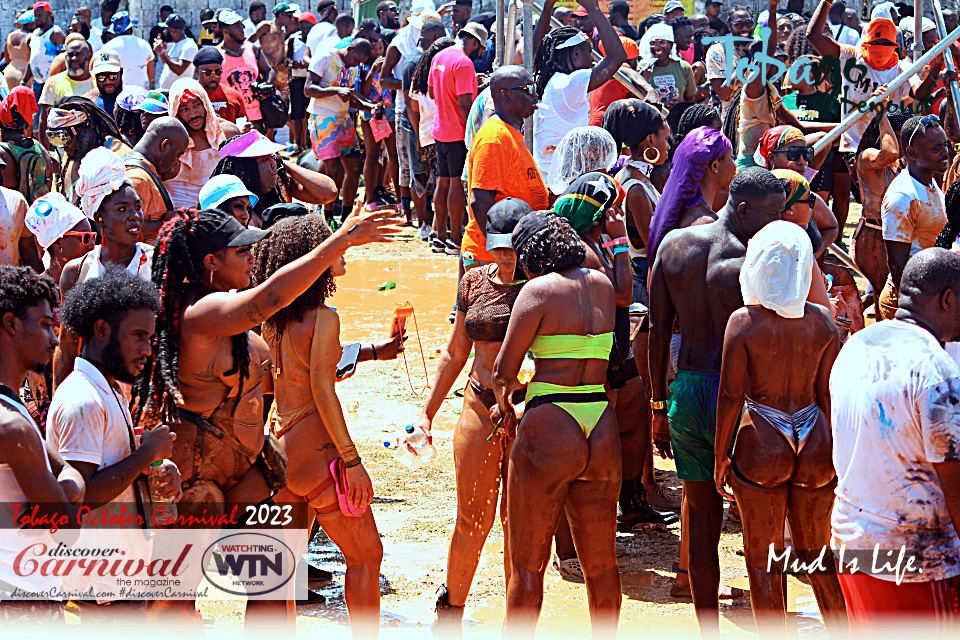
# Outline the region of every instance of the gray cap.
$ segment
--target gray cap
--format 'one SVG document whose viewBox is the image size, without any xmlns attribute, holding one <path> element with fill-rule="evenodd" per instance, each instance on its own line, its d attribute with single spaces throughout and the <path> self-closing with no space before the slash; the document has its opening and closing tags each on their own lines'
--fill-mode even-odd
<svg viewBox="0 0 960 640">
<path fill-rule="evenodd" d="M 506 198 L 492 205 L 487 214 L 486 235 L 486 249 L 489 251 L 493 249 L 513 249 L 512 234 L 517 224 L 522 217 L 532 211 L 531 206 L 526 202 L 517 198 Z"/>
</svg>

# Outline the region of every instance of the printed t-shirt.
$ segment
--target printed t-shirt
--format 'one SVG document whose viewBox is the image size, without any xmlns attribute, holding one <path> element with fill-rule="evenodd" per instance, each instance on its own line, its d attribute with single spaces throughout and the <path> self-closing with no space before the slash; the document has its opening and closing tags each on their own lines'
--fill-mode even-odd
<svg viewBox="0 0 960 640">
<path fill-rule="evenodd" d="M 247 116 L 253 121 L 261 120 L 261 115 L 259 103 L 254 94 L 252 87 L 257 81 L 259 77 L 259 68 L 258 59 L 252 43 L 244 42 L 242 48 L 242 54 L 237 56 L 230 54 L 221 46 L 219 48 L 223 56 L 221 83 L 225 83 L 239 93 L 243 99 Z"/>
<path fill-rule="evenodd" d="M 831 411 L 833 430 L 833 461 L 839 478 L 831 518 L 831 545 L 835 552 L 844 544 L 848 557 L 851 551 L 880 551 L 905 549 L 922 553 L 921 574 L 904 574 L 905 583 L 941 580 L 960 575 L 960 542 L 946 506 L 943 490 L 933 464 L 960 460 L 960 370 L 933 335 L 917 325 L 895 319 L 878 322 L 851 336 L 839 353 L 830 375 Z M 897 577 L 891 574 L 873 576 L 890 582 Z M 870 561 L 861 559 L 861 569 L 869 569 Z"/>
<path fill-rule="evenodd" d="M 534 158 L 541 174 L 545 179 L 549 172 L 555 150 L 564 135 L 574 127 L 588 126 L 590 114 L 588 89 L 591 75 L 591 69 L 581 69 L 569 74 L 555 73 L 546 86 L 542 98 L 534 115 Z"/>
<path fill-rule="evenodd" d="M 935 182 L 931 185 L 923 185 L 912 177 L 909 171 L 905 170 L 899 173 L 890 184 L 882 199 L 881 210 L 883 240 L 911 243 L 910 255 L 933 246 L 937 237 L 947 222 L 945 208 L 944 195 Z"/>
<path fill-rule="evenodd" d="M 840 99 L 842 114 L 844 118 L 860 105 L 865 104 L 877 87 L 891 82 L 903 71 L 907 70 L 912 63 L 908 60 L 901 60 L 899 64 L 887 70 L 875 70 L 867 65 L 857 46 L 840 45 L 839 66 L 841 70 L 842 84 Z M 863 134 L 870 122 L 870 118 L 861 118 L 841 135 L 840 152 L 856 151 Z M 854 60 L 856 64 L 867 70 L 856 84 L 852 83 L 843 72 L 849 60 Z M 908 96 L 911 85 L 905 82 L 891 96 L 891 104 L 899 104 Z M 856 78 L 861 74 L 861 70 L 851 69 L 850 76 Z"/>
<path fill-rule="evenodd" d="M 83 81 L 76 81 L 70 78 L 66 71 L 50 76 L 45 83 L 38 101 L 40 105 L 54 106 L 56 102 L 62 98 L 72 96 L 83 96 L 93 89 L 93 76 Z"/>
<path fill-rule="evenodd" d="M 589 126 L 602 126 L 603 118 L 608 107 L 615 101 L 632 97 L 632 94 L 626 89 L 622 83 L 615 79 L 611 79 L 599 88 L 589 94 L 590 113 L 589 122 Z"/>
<path fill-rule="evenodd" d="M 44 82 L 48 79 L 50 68 L 54 59 L 62 49 L 62 45 L 55 45 L 50 38 L 56 33 L 64 34 L 58 26 L 54 26 L 42 32 L 40 28 L 36 28 L 29 39 L 30 55 L 29 63 L 33 76 L 33 82 Z"/>
<path fill-rule="evenodd" d="M 321 88 L 340 87 L 354 87 L 358 69 L 345 67 L 339 54 L 335 50 L 325 54 L 314 57 L 309 67 L 309 71 L 316 74 L 320 79 L 318 84 Z M 323 98 L 311 98 L 308 108 L 309 113 L 319 116 L 345 118 L 349 116 L 349 103 L 342 100 L 336 95 Z"/>
<path fill-rule="evenodd" d="M 246 112 L 242 96 L 232 88 L 221 83 L 214 92 L 208 94 L 214 110 L 217 116 L 235 124 L 237 117 L 246 117 Z"/>
<path fill-rule="evenodd" d="M 696 84 L 691 66 L 684 61 L 671 58 L 666 66 L 660 67 L 653 64 L 649 67 L 651 71 L 650 83 L 657 90 L 661 103 L 669 108 L 682 101 L 692 101 L 696 96 L 697 89 Z"/>
<path fill-rule="evenodd" d="M 740 107 L 738 127 L 739 147 L 736 162 L 738 171 L 751 166 L 755 166 L 754 154 L 764 133 L 776 125 L 776 118 L 775 113 L 781 99 L 772 85 L 768 85 L 762 95 L 758 98 L 751 98 L 746 95 L 746 85 L 741 90 Z"/>
<path fill-rule="evenodd" d="M 707 49 L 704 62 L 706 69 L 706 80 L 721 79 L 727 80 L 728 75 L 727 70 L 726 50 L 721 41 L 713 44 Z M 721 120 L 725 118 L 726 113 L 736 93 L 732 94 L 729 100 L 721 101 L 711 89 L 714 103 L 720 107 Z M 735 74 L 736 66 L 741 57 L 735 48 L 734 59 L 730 65 L 730 75 L 734 77 L 729 81 L 735 85 L 741 83 Z"/>
<path fill-rule="evenodd" d="M 468 157 L 469 167 L 468 188 L 496 191 L 495 202 L 512 196 L 525 201 L 536 211 L 550 208 L 547 188 L 525 143 L 523 134 L 496 117 L 492 117 L 481 126 L 473 140 Z M 489 262 L 493 259 L 486 249 L 485 230 L 480 229 L 471 211 L 462 242 L 462 251 L 472 253 L 475 259 Z"/>
<path fill-rule="evenodd" d="M 123 80 L 125 86 L 136 86 L 149 88 L 149 79 L 147 73 L 147 66 L 153 62 L 155 57 L 151 46 L 144 40 L 133 35 L 125 35 L 115 37 L 103 46 L 103 50 L 114 50 L 118 53 L 123 69 Z"/>
<path fill-rule="evenodd" d="M 476 98 L 478 86 L 474 66 L 469 57 L 456 45 L 439 52 L 433 59 L 427 83 L 432 87 L 437 110 L 433 130 L 433 138 L 439 142 L 463 141 L 466 122 L 459 105 L 457 96 L 467 94 L 471 94 L 471 101 Z"/>
</svg>

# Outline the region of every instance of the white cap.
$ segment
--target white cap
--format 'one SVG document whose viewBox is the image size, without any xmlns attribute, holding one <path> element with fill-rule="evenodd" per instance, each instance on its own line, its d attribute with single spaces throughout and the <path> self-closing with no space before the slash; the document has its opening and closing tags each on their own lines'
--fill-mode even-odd
<svg viewBox="0 0 960 640">
<path fill-rule="evenodd" d="M 67 201 L 64 196 L 56 192 L 51 192 L 34 201 L 30 206 L 25 217 L 25 225 L 36 238 L 38 243 L 44 250 L 61 238 L 85 217 L 81 210 Z"/>
</svg>

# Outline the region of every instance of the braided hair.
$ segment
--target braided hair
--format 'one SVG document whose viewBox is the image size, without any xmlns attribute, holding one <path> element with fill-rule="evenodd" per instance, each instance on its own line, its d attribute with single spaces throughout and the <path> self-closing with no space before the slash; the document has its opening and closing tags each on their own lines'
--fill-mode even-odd
<svg viewBox="0 0 960 640">
<path fill-rule="evenodd" d="M 943 229 L 935 240 L 934 246 L 949 250 L 952 248 L 954 242 L 960 234 L 960 181 L 955 181 L 948 189 L 945 195 L 945 203 L 947 218 L 947 222 Z"/>
<path fill-rule="evenodd" d="M 806 55 L 810 55 L 820 57 L 818 53 L 809 42 L 807 38 L 807 25 L 797 27 L 791 35 L 786 44 L 786 50 L 788 58 L 788 64 L 792 64 L 799 58 Z"/>
<path fill-rule="evenodd" d="M 428 95 L 428 79 L 432 61 L 436 54 L 445 49 L 456 44 L 452 38 L 443 37 L 436 40 L 421 56 L 415 68 L 411 77 L 411 91 L 415 91 L 423 95 Z"/>
<path fill-rule="evenodd" d="M 693 38 L 694 44 L 694 60 L 702 62 L 705 60 L 706 49 L 704 47 L 702 40 L 706 37 L 715 37 L 720 36 L 718 32 L 710 28 L 700 28 L 695 29 Z"/>
<path fill-rule="evenodd" d="M 213 175 L 229 174 L 239 178 L 243 183 L 245 187 L 257 196 L 259 202 L 252 208 L 259 217 L 265 209 L 276 204 L 291 202 L 291 180 L 284 167 L 282 157 L 275 155 L 279 178 L 277 186 L 269 191 L 263 189 L 258 162 L 258 158 L 244 158 L 229 156 L 221 158 L 213 172 Z M 221 143 L 221 148 L 241 136 L 235 136 Z"/>
<path fill-rule="evenodd" d="M 576 27 L 563 26 L 552 30 L 544 38 L 537 49 L 533 67 L 536 87 L 538 98 L 542 99 L 546 86 L 556 72 L 567 73 L 570 66 L 570 59 L 575 47 L 571 47 L 564 49 L 557 49 L 558 46 L 581 33 Z"/>
<path fill-rule="evenodd" d="M 677 144 L 689 133 L 695 129 L 704 126 L 710 126 L 715 120 L 719 119 L 719 114 L 714 106 L 704 103 L 699 103 L 691 106 L 683 112 L 674 131 L 674 137 Z"/>
<path fill-rule="evenodd" d="M 181 322 L 189 293 L 196 293 L 201 297 L 211 292 L 207 279 L 203 277 L 201 263 L 205 256 L 199 255 L 199 243 L 223 224 L 228 215 L 216 209 L 198 210 L 179 209 L 161 228 L 155 243 L 152 266 L 152 281 L 159 291 L 160 303 L 152 345 L 152 351 L 132 390 L 135 419 L 138 423 L 144 412 L 162 421 L 173 421 L 177 403 L 183 402 L 178 380 L 180 348 Z M 242 396 L 244 380 L 248 377 L 251 359 L 246 334 L 242 333 L 232 337 L 233 367 L 225 375 L 239 374 L 239 385 L 235 408 Z"/>
</svg>

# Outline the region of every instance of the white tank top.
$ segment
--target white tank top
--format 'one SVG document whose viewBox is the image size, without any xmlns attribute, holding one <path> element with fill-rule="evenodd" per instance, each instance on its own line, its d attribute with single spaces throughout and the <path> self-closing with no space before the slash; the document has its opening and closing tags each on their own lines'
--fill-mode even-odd
<svg viewBox="0 0 960 640">
<path fill-rule="evenodd" d="M 30 65 L 34 78 L 34 82 L 45 82 L 48 78 L 52 62 L 59 52 L 58 47 L 52 42 L 51 38 L 54 33 L 58 31 L 57 27 L 53 26 L 45 32 L 41 33 L 39 28 L 34 31 L 30 40 Z"/>
<path fill-rule="evenodd" d="M 151 279 L 152 247 L 142 243 L 137 243 L 134 255 L 126 269 L 131 275 L 137 276 L 150 283 Z M 78 276 L 77 284 L 93 278 L 99 277 L 105 268 L 100 259 L 101 244 L 96 247 L 82 259 Z"/>
<path fill-rule="evenodd" d="M 648 179 L 644 180 L 636 178 L 628 179 L 620 185 L 627 194 L 633 186 L 640 185 L 651 202 L 653 210 L 658 203 L 661 195 L 652 184 L 649 179 L 649 176 L 653 169 L 653 165 L 640 161 L 628 160 L 623 167 L 632 167 L 638 170 L 645 175 Z M 631 258 L 645 258 L 646 254 L 645 247 L 637 248 L 630 241 L 629 248 L 629 254 Z"/>
</svg>

